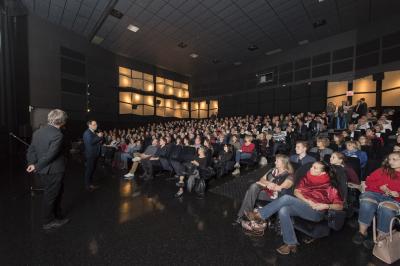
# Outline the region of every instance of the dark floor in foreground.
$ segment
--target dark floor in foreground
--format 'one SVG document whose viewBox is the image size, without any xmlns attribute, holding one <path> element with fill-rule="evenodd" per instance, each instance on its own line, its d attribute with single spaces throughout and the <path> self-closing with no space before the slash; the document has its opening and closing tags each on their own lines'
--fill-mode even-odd
<svg viewBox="0 0 400 266">
<path fill-rule="evenodd" d="M 149 183 L 128 182 L 120 179 L 120 175 L 107 168 L 98 167 L 96 178 L 102 188 L 90 194 L 83 190 L 83 164 L 73 159 L 69 164 L 65 185 L 64 210 L 71 222 L 52 234 L 45 234 L 41 231 L 40 220 L 40 211 L 41 195 L 32 197 L 23 191 L 27 184 L 28 176 L 19 171 L 14 171 L 14 161 L 9 168 L 1 170 L 2 184 L 0 190 L 1 199 L 0 212 L 0 265 L 308 265 L 384 265 L 368 251 L 352 244 L 351 238 L 355 230 L 349 227 L 328 237 L 300 247 L 297 254 L 285 257 L 276 254 L 275 249 L 281 242 L 281 238 L 269 231 L 263 238 L 252 239 L 243 234 L 240 227 L 231 225 L 240 203 L 226 197 L 209 192 L 203 200 L 197 199 L 194 195 L 186 194 L 180 199 L 173 198 L 176 188 L 174 182 L 165 181 L 163 177 Z M 211 184 L 215 186 L 232 179 L 230 176 Z M 242 174 L 242 178 L 257 174 L 257 170 Z"/>
</svg>

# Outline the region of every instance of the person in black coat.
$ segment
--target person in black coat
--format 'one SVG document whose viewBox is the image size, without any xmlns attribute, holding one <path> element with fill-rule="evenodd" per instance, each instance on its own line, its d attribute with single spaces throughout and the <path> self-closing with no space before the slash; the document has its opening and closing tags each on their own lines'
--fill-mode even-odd
<svg viewBox="0 0 400 266">
<path fill-rule="evenodd" d="M 97 160 L 100 155 L 101 145 L 103 138 L 103 133 L 94 133 L 97 129 L 97 122 L 93 120 L 87 121 L 88 129 L 84 132 L 83 137 L 84 146 L 85 152 L 84 151 L 86 161 L 85 176 L 85 188 L 91 192 L 99 187 L 92 184 L 93 175 L 96 168 Z"/>
<path fill-rule="evenodd" d="M 27 154 L 27 158 L 28 166 L 26 171 L 30 173 L 35 172 L 39 174 L 41 178 L 44 187 L 42 216 L 43 218 L 43 229 L 46 230 L 54 229 L 60 227 L 68 222 L 68 219 L 63 219 L 61 211 L 61 202 L 63 191 L 63 180 L 66 167 L 63 151 L 63 141 L 64 137 L 60 129 L 66 123 L 67 115 L 63 110 L 55 109 L 48 113 L 48 125 L 42 127 L 34 132 L 31 144 L 28 149 Z"/>
</svg>

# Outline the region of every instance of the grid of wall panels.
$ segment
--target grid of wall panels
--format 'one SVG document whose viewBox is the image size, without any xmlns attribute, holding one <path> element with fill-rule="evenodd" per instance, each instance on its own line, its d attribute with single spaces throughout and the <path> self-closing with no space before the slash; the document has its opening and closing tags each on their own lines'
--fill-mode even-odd
<svg viewBox="0 0 400 266">
<path fill-rule="evenodd" d="M 174 96 L 178 98 L 188 99 L 189 95 L 188 84 L 175 81 L 161 77 L 157 76 L 156 79 L 156 91 L 158 94 L 170 96 Z"/>
<path fill-rule="evenodd" d="M 354 104 L 360 99 L 364 97 L 368 106 L 369 107 L 375 107 L 376 105 L 376 83 L 377 82 L 373 81 L 372 75 L 370 75 L 353 81 L 353 88 L 354 94 L 352 98 L 353 104 Z"/>
<path fill-rule="evenodd" d="M 122 67 L 119 67 L 119 87 L 126 88 L 134 88 L 136 89 L 145 91 L 150 92 L 154 91 L 153 80 L 153 75 L 137 71 Z"/>
<path fill-rule="evenodd" d="M 400 106 L 400 71 L 392 71 L 390 72 L 385 72 L 384 78 L 382 82 L 382 106 Z"/>
<path fill-rule="evenodd" d="M 341 81 L 337 82 L 328 82 L 327 91 L 327 103 L 332 102 L 337 106 L 341 105 L 343 101 L 347 101 L 347 98 L 346 93 L 348 89 L 348 82 L 346 81 Z"/>
</svg>

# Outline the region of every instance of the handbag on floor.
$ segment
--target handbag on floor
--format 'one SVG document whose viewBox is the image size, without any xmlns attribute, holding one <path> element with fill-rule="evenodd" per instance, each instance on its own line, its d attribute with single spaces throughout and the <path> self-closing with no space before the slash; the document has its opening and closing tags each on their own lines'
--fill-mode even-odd
<svg viewBox="0 0 400 266">
<path fill-rule="evenodd" d="M 373 237 L 375 244 L 373 251 L 373 255 L 388 264 L 391 264 L 396 261 L 400 258 L 400 231 L 393 231 L 393 224 L 396 220 L 400 223 L 400 219 L 396 217 L 393 217 L 390 223 L 390 234 L 386 236 L 378 241 L 376 234 L 376 219 L 374 216 L 373 223 Z"/>
</svg>

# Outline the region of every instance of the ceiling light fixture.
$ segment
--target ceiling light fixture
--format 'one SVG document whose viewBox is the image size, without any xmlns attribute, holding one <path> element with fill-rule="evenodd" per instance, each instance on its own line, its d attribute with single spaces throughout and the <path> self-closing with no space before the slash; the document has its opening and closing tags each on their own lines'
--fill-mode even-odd
<svg viewBox="0 0 400 266">
<path fill-rule="evenodd" d="M 190 57 L 195 59 L 195 57 L 196 59 L 199 55 L 195 53 L 191 53 L 193 54 L 190 54 Z"/>
<path fill-rule="evenodd" d="M 130 24 L 129 24 L 127 28 L 129 30 L 133 32 L 137 32 L 139 29 L 140 28 L 134 25 Z"/>
<path fill-rule="evenodd" d="M 266 52 L 266 55 L 270 55 L 278 53 L 282 51 L 282 49 L 281 48 L 277 48 L 279 49 L 272 50 L 268 52 Z"/>
<path fill-rule="evenodd" d="M 91 43 L 98 45 L 103 42 L 104 38 L 103 38 L 99 36 L 95 35 L 92 40 Z"/>
<path fill-rule="evenodd" d="M 298 44 L 300 45 L 304 45 L 309 43 L 309 42 L 306 38 L 305 40 L 299 41 Z"/>
<path fill-rule="evenodd" d="M 240 66 L 242 63 L 243 62 L 237 61 L 232 64 L 235 66 Z"/>
</svg>

